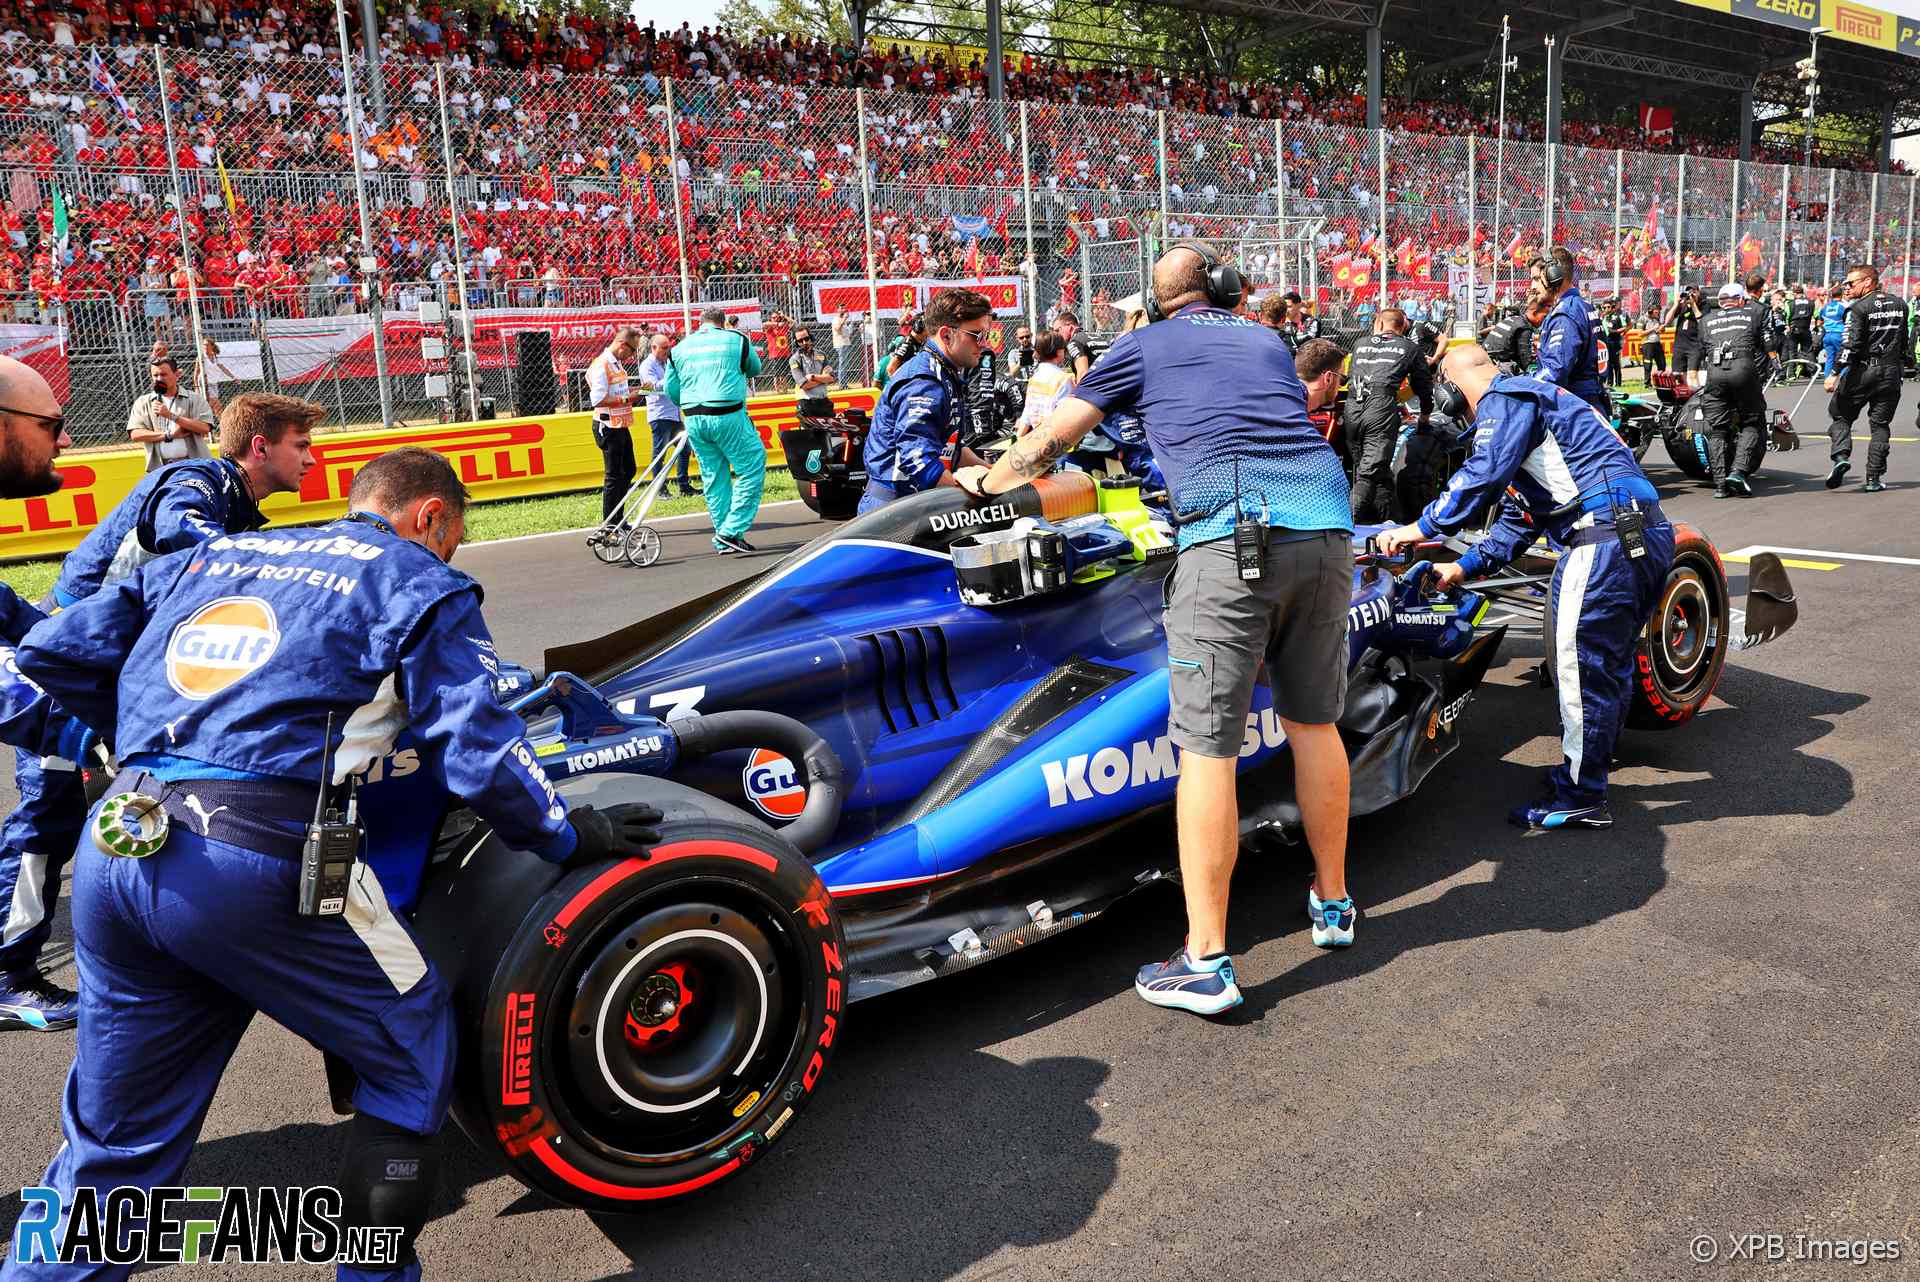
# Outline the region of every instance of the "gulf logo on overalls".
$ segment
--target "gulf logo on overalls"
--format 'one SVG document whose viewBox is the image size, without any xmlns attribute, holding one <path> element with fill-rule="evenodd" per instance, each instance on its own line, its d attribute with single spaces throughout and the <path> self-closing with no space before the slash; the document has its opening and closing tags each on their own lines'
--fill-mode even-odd
<svg viewBox="0 0 1920 1282">
<path fill-rule="evenodd" d="M 253 597 L 225 597 L 202 606 L 188 620 L 175 628 L 167 644 L 167 668 L 170 685 L 180 694 L 195 701 L 210 698 L 264 665 L 277 648 L 281 635 L 274 612 L 266 601 Z"/>
<path fill-rule="evenodd" d="M 776 820 L 791 820 L 801 815 L 806 799 L 806 790 L 799 782 L 796 769 L 789 759 L 773 750 L 761 748 L 752 753 L 743 772 L 743 788 L 747 799 L 763 814 Z"/>
</svg>

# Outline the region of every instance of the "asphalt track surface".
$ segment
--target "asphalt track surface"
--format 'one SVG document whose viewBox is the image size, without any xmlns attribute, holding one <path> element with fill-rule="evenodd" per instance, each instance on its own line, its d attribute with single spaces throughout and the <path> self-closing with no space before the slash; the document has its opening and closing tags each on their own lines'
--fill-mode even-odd
<svg viewBox="0 0 1920 1282">
<path fill-rule="evenodd" d="M 420 1243 L 430 1279 L 1272 1279 L 1920 1277 L 1920 1030 L 1910 1001 L 1920 974 L 1920 792 L 1915 775 L 1920 566 L 1813 557 L 1838 569 L 1793 569 L 1802 622 L 1784 641 L 1731 657 L 1715 703 L 1683 732 L 1627 736 L 1610 833 L 1523 837 L 1501 819 L 1558 753 L 1554 707 L 1527 678 L 1539 646 L 1516 642 L 1466 716 L 1463 745 L 1413 799 L 1353 825 L 1349 878 L 1365 912 L 1355 948 L 1329 955 L 1310 946 L 1301 905 L 1305 854 L 1243 862 L 1230 919 L 1247 1005 L 1219 1024 L 1148 1007 L 1130 992 L 1133 969 L 1176 948 L 1183 924 L 1176 891 L 1147 891 L 1088 928 L 945 982 L 853 1007 L 840 1054 L 808 1114 L 743 1178 L 697 1200 L 632 1217 L 590 1216 L 531 1195 L 452 1134 L 435 1218 Z M 548 641 L 582 639 L 764 566 L 817 531 L 799 506 L 770 510 L 752 534 L 763 556 L 719 559 L 690 520 L 648 571 L 600 567 L 575 535 L 474 548 L 459 563 L 488 585 L 487 613 L 504 653 L 536 664 Z M 1758 500 L 1719 502 L 1679 477 L 1656 442 L 1648 461 L 1672 514 L 1700 525 L 1726 551 L 1756 544 L 1920 559 L 1920 447 L 1897 442 L 1888 494 L 1824 491 L 1823 404 L 1817 391 L 1800 420 L 1809 448 L 1769 459 Z M 327 1109 L 319 1056 L 278 1026 L 257 1020 L 226 1075 L 187 1175 L 192 1184 L 330 1183 L 345 1131 Z M 35 1183 L 54 1146 L 68 1035 L 4 1036 L 8 1128 L 0 1153 L 0 1187 Z M 1903 1260 L 1859 1265 L 1807 1261 L 1796 1238 L 1897 1241 Z M 1729 1260 L 1731 1234 L 1782 1234 L 1782 1261 Z M 64 910 L 48 958 L 73 981 Z M 1692 1239 L 1713 1234 L 1718 1262 L 1694 1265 Z M 1917 437 L 1910 386 L 1895 432 Z"/>
</svg>

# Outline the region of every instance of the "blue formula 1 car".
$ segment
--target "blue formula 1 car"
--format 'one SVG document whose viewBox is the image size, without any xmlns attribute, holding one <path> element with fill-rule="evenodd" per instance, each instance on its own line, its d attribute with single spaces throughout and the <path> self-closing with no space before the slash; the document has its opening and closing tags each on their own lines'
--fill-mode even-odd
<svg viewBox="0 0 1920 1282">
<path fill-rule="evenodd" d="M 548 652 L 545 679 L 519 700 L 535 749 L 571 804 L 647 800 L 664 810 L 663 843 L 640 857 L 569 872 L 507 847 L 464 811 L 445 820 L 415 924 L 461 1004 L 463 1057 L 456 1116 L 526 1184 L 588 1208 L 630 1209 L 725 1180 L 789 1130 L 829 1064 L 849 1002 L 962 971 L 1083 925 L 1130 891 L 1177 873 L 1172 842 L 1101 840 L 1172 802 L 1181 760 L 1167 737 L 1168 689 L 1161 600 L 1175 554 L 1133 484 L 1070 473 L 979 503 L 948 487 L 898 502 L 818 538 L 752 580 L 674 608 L 600 640 Z M 1510 629 L 1540 623 L 1544 567 L 1524 567 L 1491 590 L 1436 597 L 1368 551 L 1356 540 L 1349 695 L 1341 726 L 1353 759 L 1353 810 L 1366 814 L 1406 797 L 1457 745 L 1460 721 Z M 1731 639 L 1726 579 L 1710 544 L 1686 532 L 1662 609 L 1643 640 L 1636 724 L 1677 725 L 1707 700 Z M 1262 684 L 1245 725 L 1240 772 L 1243 834 L 1249 844 L 1289 840 L 1300 830 L 1283 730 Z M 1747 612 L 1747 631 L 1783 631 L 1792 600 L 1783 573 Z"/>
</svg>

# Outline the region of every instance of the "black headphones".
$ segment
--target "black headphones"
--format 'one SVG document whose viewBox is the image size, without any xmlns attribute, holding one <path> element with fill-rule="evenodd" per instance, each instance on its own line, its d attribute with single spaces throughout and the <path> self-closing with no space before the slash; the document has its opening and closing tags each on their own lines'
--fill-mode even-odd
<svg viewBox="0 0 1920 1282">
<path fill-rule="evenodd" d="M 1549 252 L 1540 258 L 1543 281 L 1549 289 L 1558 290 L 1568 282 L 1568 270 Z"/>
<path fill-rule="evenodd" d="M 1238 307 L 1246 294 L 1246 284 L 1237 265 L 1222 260 L 1204 244 L 1181 242 L 1171 248 L 1188 250 L 1201 258 L 1206 270 L 1204 291 L 1207 301 L 1213 306 L 1230 311 Z M 1149 323 L 1167 319 L 1156 295 L 1150 286 L 1145 302 Z"/>
</svg>

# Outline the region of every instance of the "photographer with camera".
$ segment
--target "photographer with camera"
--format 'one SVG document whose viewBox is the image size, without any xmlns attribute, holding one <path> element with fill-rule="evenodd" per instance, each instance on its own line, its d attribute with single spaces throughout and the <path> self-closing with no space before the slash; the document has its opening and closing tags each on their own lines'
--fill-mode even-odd
<svg viewBox="0 0 1920 1282">
<path fill-rule="evenodd" d="M 209 441 L 217 416 L 201 392 L 182 387 L 178 365 L 172 356 L 160 355 L 150 362 L 151 389 L 137 398 L 130 409 L 127 425 L 130 440 L 145 446 L 147 472 L 152 472 L 170 462 L 191 458 L 210 458 L 212 453 Z"/>
<path fill-rule="evenodd" d="M 1697 287 L 1685 286 L 1662 318 L 1662 327 L 1671 326 L 1675 332 L 1670 359 L 1673 371 L 1686 376 L 1703 368 L 1703 354 L 1700 335 L 1700 329 L 1703 312 Z"/>
</svg>

